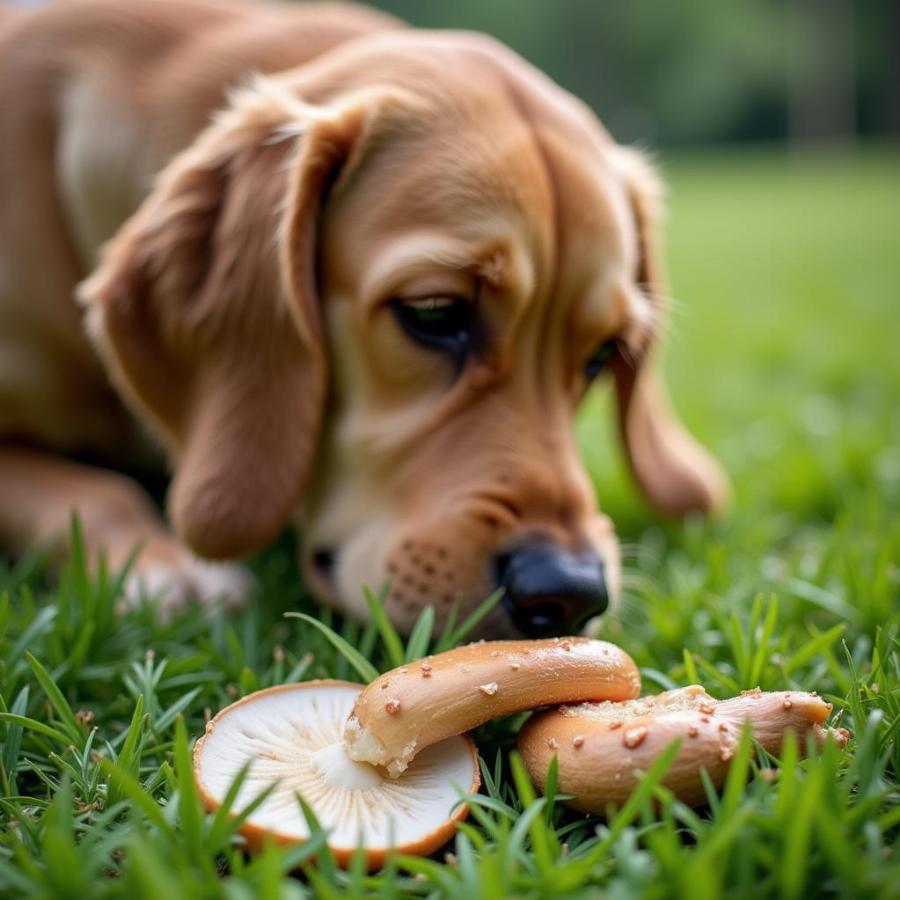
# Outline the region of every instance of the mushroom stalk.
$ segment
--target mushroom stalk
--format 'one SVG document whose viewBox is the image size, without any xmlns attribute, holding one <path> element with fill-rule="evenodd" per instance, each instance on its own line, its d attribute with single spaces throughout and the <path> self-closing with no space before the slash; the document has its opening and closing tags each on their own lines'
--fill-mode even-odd
<svg viewBox="0 0 900 900">
<path fill-rule="evenodd" d="M 389 671 L 371 683 L 359 696 L 342 735 L 348 754 L 354 760 L 383 766 L 392 777 L 400 776 L 417 754 L 432 744 L 467 731 L 490 720 L 534 707 L 583 700 L 625 700 L 636 697 L 640 690 L 640 676 L 634 661 L 620 648 L 602 641 L 576 637 L 535 641 L 506 641 L 474 643 Z"/>
<path fill-rule="evenodd" d="M 721 786 L 739 742 L 744 722 L 749 722 L 755 739 L 769 752 L 778 752 L 789 728 L 800 734 L 812 733 L 819 742 L 831 735 L 843 747 L 849 734 L 844 730 L 823 727 L 833 706 L 814 694 L 796 691 L 765 693 L 757 689 L 723 701 L 715 701 L 699 684 L 628 702 L 585 703 L 561 707 L 534 715 L 520 732 L 519 747 L 530 779 L 542 791 L 552 757 L 558 758 L 558 789 L 573 796 L 565 804 L 584 812 L 603 813 L 608 805 L 620 806 L 638 785 L 638 772 L 645 771 L 671 742 L 681 738 L 680 750 L 662 783 L 687 805 L 700 805 L 707 799 L 700 771 L 705 768 L 716 788 Z"/>
</svg>

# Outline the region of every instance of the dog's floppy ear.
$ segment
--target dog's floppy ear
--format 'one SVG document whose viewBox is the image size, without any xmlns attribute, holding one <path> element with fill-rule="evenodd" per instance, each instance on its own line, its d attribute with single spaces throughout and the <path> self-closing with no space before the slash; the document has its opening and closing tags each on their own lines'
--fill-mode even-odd
<svg viewBox="0 0 900 900">
<path fill-rule="evenodd" d="M 286 86 L 270 79 L 260 79 L 233 99 L 227 111 L 165 168 L 145 202 L 105 248 L 98 269 L 79 287 L 79 299 L 88 306 L 87 325 L 120 392 L 165 444 L 175 469 L 167 505 L 176 533 L 199 554 L 213 558 L 238 556 L 264 545 L 279 533 L 293 513 L 313 466 L 326 392 L 326 363 L 316 292 L 316 226 L 323 196 L 376 115 L 377 98 L 368 96 L 326 107 L 308 107 Z"/>
<path fill-rule="evenodd" d="M 680 516 L 692 511 L 716 512 L 726 504 L 729 496 L 728 482 L 718 464 L 686 431 L 670 404 L 660 371 L 655 348 L 651 348 L 641 363 L 635 365 L 625 358 L 617 358 L 613 365 L 619 428 L 633 474 L 651 503 L 664 514 Z M 629 148 L 617 148 L 617 164 L 627 190 L 636 222 L 640 250 L 638 279 L 658 309 L 665 301 L 658 233 L 661 187 L 653 171 L 640 153 Z"/>
</svg>

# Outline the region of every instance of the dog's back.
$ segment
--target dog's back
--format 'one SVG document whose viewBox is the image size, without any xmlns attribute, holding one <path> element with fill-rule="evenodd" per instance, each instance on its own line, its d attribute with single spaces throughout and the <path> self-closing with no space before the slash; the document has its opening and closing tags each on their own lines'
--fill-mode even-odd
<svg viewBox="0 0 900 900">
<path fill-rule="evenodd" d="M 84 333 L 72 289 L 95 264 L 97 249 L 139 205 L 157 172 L 205 126 L 212 112 L 224 104 L 228 90 L 255 72 L 268 73 L 298 66 L 355 37 L 402 24 L 385 14 L 343 3 L 305 4 L 240 3 L 223 0 L 70 0 L 27 11 L 0 4 L 0 184 L 0 407 L 0 438 L 12 435 L 66 451 L 83 449 L 103 453 L 103 447 L 122 443 L 124 420 Z"/>
<path fill-rule="evenodd" d="M 0 3 L 0 30 L 9 22 L 21 12 L 17 9 L 4 3 Z"/>
</svg>

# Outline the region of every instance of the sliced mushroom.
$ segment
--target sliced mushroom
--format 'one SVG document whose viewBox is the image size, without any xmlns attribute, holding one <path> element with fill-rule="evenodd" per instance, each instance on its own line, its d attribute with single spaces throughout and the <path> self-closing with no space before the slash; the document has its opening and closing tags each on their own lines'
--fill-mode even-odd
<svg viewBox="0 0 900 900">
<path fill-rule="evenodd" d="M 667 746 L 678 737 L 682 739 L 680 750 L 662 783 L 686 804 L 697 805 L 706 801 L 700 771 L 705 768 L 715 786 L 721 786 L 739 742 L 744 721 L 750 722 L 754 736 L 769 753 L 778 751 L 788 728 L 802 735 L 810 731 L 819 741 L 830 735 L 843 746 L 849 734 L 844 730 L 822 727 L 833 706 L 814 694 L 793 691 L 773 693 L 751 690 L 729 700 L 715 701 L 699 685 L 625 702 L 583 703 L 538 713 L 525 724 L 519 736 L 519 749 L 534 786 L 542 791 L 552 756 L 558 757 L 558 789 L 574 796 L 565 804 L 585 812 L 603 813 L 608 804 L 621 805 L 638 785 L 637 773 L 648 769 Z"/>
<path fill-rule="evenodd" d="M 392 777 L 401 775 L 416 755 L 432 744 L 467 731 L 490 720 L 534 707 L 583 700 L 623 700 L 636 697 L 640 690 L 640 674 L 633 660 L 620 648 L 602 641 L 574 637 L 534 641 L 479 642 L 451 650 L 385 673 L 369 685 L 358 697 L 344 732 L 344 741 L 351 758 L 385 767 Z"/>
<path fill-rule="evenodd" d="M 299 795 L 309 804 L 328 836 L 328 844 L 340 864 L 346 865 L 357 846 L 363 846 L 370 869 L 381 865 L 389 848 L 408 854 L 429 854 L 447 841 L 468 811 L 459 802 L 460 791 L 476 793 L 480 784 L 476 749 L 468 737 L 455 737 L 432 746 L 415 760 L 401 778 L 387 778 L 380 769 L 348 758 L 341 739 L 344 724 L 362 688 L 357 684 L 330 679 L 271 688 L 254 693 L 222 710 L 210 722 L 194 749 L 194 770 L 198 788 L 207 810 L 217 810 L 239 771 L 249 763 L 249 773 L 240 790 L 234 808 L 237 813 L 271 784 L 275 789 L 240 829 L 252 847 L 260 846 L 266 839 L 285 844 L 305 841 L 311 834 L 297 801 Z"/>
</svg>

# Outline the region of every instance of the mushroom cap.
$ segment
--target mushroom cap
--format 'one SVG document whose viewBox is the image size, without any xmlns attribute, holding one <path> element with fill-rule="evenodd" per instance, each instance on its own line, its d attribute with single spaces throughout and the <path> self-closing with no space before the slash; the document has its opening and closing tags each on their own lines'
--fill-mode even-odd
<svg viewBox="0 0 900 900">
<path fill-rule="evenodd" d="M 196 742 L 193 755 L 195 780 L 207 811 L 217 810 L 238 773 L 249 763 L 250 769 L 233 806 L 237 813 L 270 785 L 277 786 L 240 829 L 252 847 L 259 847 L 267 839 L 286 844 L 301 843 L 311 835 L 295 795 L 303 796 L 328 834 L 328 844 L 339 864 L 346 865 L 359 844 L 363 847 L 369 868 L 382 866 L 388 850 L 425 856 L 447 842 L 468 810 L 460 801 L 460 791 L 476 793 L 480 783 L 476 748 L 468 737 L 455 737 L 435 745 L 421 754 L 400 779 L 389 778 L 370 764 L 354 762 L 346 754 L 341 741 L 343 726 L 363 686 L 338 680 L 319 680 L 264 689 L 245 697 L 219 712 L 207 725 L 205 734 Z"/>
<path fill-rule="evenodd" d="M 640 693 L 640 672 L 631 657 L 618 647 L 607 642 L 580 637 L 539 640 L 476 642 L 413 662 L 383 674 L 361 692 L 344 731 L 344 741 L 351 758 L 383 766 L 394 776 L 399 775 L 419 752 L 434 743 L 469 730 L 492 719 L 541 706 L 581 700 L 622 700 L 635 697 Z"/>
<path fill-rule="evenodd" d="M 738 745 L 745 720 L 750 722 L 754 736 L 769 752 L 777 752 L 788 728 L 801 733 L 811 732 L 821 741 L 829 733 L 840 743 L 846 742 L 846 731 L 822 728 L 832 706 L 813 694 L 795 691 L 771 693 L 752 690 L 730 700 L 716 701 L 698 684 L 658 695 L 622 702 L 586 703 L 559 707 L 533 716 L 520 731 L 519 748 L 531 780 L 542 791 L 551 759 L 558 756 L 558 790 L 574 796 L 565 804 L 585 812 L 603 813 L 608 805 L 620 806 L 638 785 L 637 773 L 648 769 L 669 744 L 681 737 L 681 747 L 662 783 L 686 804 L 700 805 L 707 799 L 699 771 L 705 768 L 715 786 L 721 786 Z"/>
</svg>

